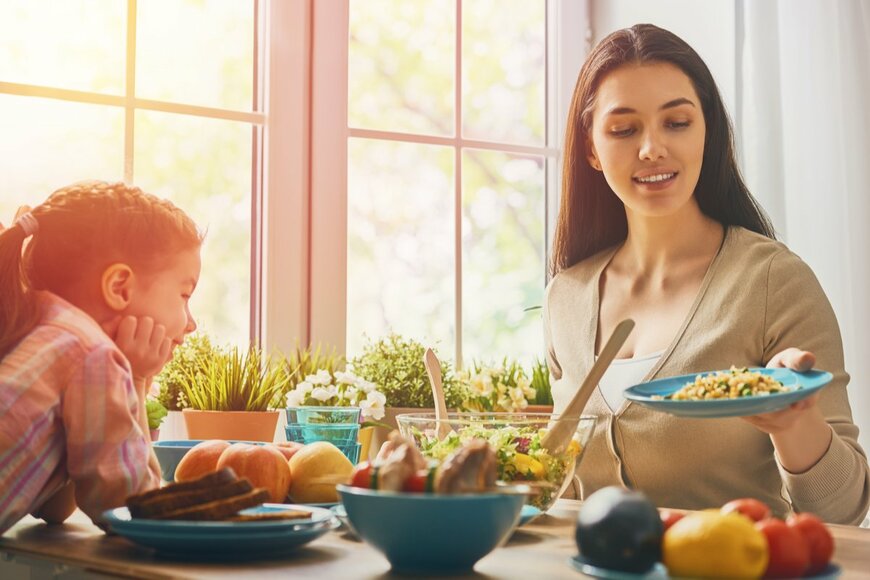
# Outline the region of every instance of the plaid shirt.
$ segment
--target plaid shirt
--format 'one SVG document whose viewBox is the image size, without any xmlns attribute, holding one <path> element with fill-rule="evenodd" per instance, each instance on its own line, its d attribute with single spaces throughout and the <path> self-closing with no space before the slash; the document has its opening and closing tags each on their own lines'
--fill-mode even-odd
<svg viewBox="0 0 870 580">
<path fill-rule="evenodd" d="M 0 535 L 24 516 L 36 510 L 70 479 L 75 483 L 76 504 L 97 522 L 104 510 L 121 506 L 128 495 L 156 487 L 160 481 L 159 464 L 138 422 L 139 404 L 128 361 L 95 321 L 87 314 L 53 294 L 42 292 L 37 295 L 41 316 L 39 324 L 0 362 Z"/>
</svg>

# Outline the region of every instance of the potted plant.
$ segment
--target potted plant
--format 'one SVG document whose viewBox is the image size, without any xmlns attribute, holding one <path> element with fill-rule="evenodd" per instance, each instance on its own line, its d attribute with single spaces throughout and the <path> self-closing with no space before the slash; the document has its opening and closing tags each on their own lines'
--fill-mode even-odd
<svg viewBox="0 0 870 580">
<path fill-rule="evenodd" d="M 551 388 L 549 368 L 544 360 L 540 359 L 536 359 L 532 367 L 531 380 L 531 388 L 535 390 L 535 398 L 526 409 L 529 412 L 553 413 L 553 401 Z"/>
<path fill-rule="evenodd" d="M 289 378 L 281 365 L 273 364 L 272 356 L 264 356 L 259 347 L 252 345 L 244 351 L 236 347 L 227 350 L 218 350 L 206 359 L 199 359 L 196 368 L 200 373 L 186 368 L 181 381 L 182 394 L 185 404 L 183 413 L 189 437 L 193 439 L 229 439 L 273 442 L 279 411 L 270 409 L 270 404 L 283 389 Z"/>
<path fill-rule="evenodd" d="M 158 386 L 157 400 L 167 409 L 168 413 L 162 427 L 164 439 L 188 439 L 186 426 L 182 414 L 182 410 L 187 404 L 183 394 L 182 385 L 187 376 L 203 377 L 203 361 L 208 361 L 220 351 L 212 343 L 207 334 L 197 332 L 188 336 L 183 343 L 174 350 L 173 356 L 155 379 Z"/>
<path fill-rule="evenodd" d="M 160 427 L 168 413 L 167 409 L 160 401 L 152 397 L 148 397 L 146 400 L 146 411 L 151 440 L 158 441 Z"/>
<path fill-rule="evenodd" d="M 375 428 L 371 444 L 372 452 L 376 452 L 388 434 L 390 429 L 397 429 L 396 416 L 401 413 L 422 412 L 434 410 L 434 402 L 431 387 L 423 360 L 426 349 L 421 343 L 393 333 L 376 341 L 369 340 L 365 346 L 362 354 L 350 361 L 350 369 L 358 376 L 377 385 L 386 398 L 386 406 L 383 422 L 390 427 Z M 460 390 L 454 377 L 449 363 L 441 358 L 442 379 L 447 407 L 453 409 L 461 402 Z"/>
<path fill-rule="evenodd" d="M 530 404 L 535 403 L 537 394 L 521 365 L 517 362 L 505 358 L 500 365 L 491 365 L 475 362 L 471 369 L 457 372 L 457 378 L 462 386 L 462 398 L 460 409 L 464 411 L 477 412 L 514 412 L 529 411 Z"/>
</svg>

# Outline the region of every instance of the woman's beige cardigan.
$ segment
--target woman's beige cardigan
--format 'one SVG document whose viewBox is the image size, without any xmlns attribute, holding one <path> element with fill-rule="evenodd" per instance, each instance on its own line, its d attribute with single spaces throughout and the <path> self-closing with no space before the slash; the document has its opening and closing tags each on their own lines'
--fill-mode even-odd
<svg viewBox="0 0 870 580">
<path fill-rule="evenodd" d="M 598 415 L 598 425 L 577 471 L 583 497 L 606 485 L 623 485 L 644 491 L 657 506 L 693 509 L 717 507 L 734 498 L 753 497 L 764 501 L 781 517 L 793 510 L 813 512 L 829 522 L 860 524 L 870 505 L 870 478 L 866 456 L 857 442 L 858 428 L 853 424 L 846 388 L 849 378 L 844 368 L 842 343 L 835 315 L 822 289 L 809 267 L 780 243 L 741 228 L 728 228 L 721 248 L 707 272 L 686 320 L 646 380 L 738 366 L 764 366 L 773 355 L 790 346 L 815 352 L 818 368 L 833 372 L 834 380 L 822 390 L 819 404 L 834 433 L 830 448 L 817 464 L 804 473 L 790 474 L 778 464 L 770 438 L 741 419 L 687 419 L 656 412 L 627 401 L 613 414 L 597 388 L 583 413 Z M 544 316 L 545 334 L 556 412 L 565 406 L 592 366 L 597 325 L 600 274 L 616 251 L 612 247 L 558 274 L 548 286 Z"/>
</svg>

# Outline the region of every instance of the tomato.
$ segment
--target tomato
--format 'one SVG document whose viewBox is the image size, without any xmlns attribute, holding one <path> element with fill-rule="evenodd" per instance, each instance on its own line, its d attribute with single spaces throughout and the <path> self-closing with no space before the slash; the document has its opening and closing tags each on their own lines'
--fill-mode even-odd
<svg viewBox="0 0 870 580">
<path fill-rule="evenodd" d="M 755 528 L 762 532 L 768 542 L 769 560 L 764 578 L 794 578 L 802 576 L 810 565 L 810 554 L 807 542 L 799 531 L 777 518 L 768 518 L 756 523 Z"/>
<path fill-rule="evenodd" d="M 665 509 L 659 511 L 660 516 L 664 527 L 664 531 L 667 531 L 671 526 L 684 517 L 685 514 L 680 512 Z"/>
<path fill-rule="evenodd" d="M 834 549 L 834 540 L 826 525 L 817 517 L 811 514 L 805 513 L 789 516 L 787 524 L 801 533 L 808 545 L 810 561 L 808 573 L 814 575 L 820 573 L 830 562 Z"/>
<path fill-rule="evenodd" d="M 434 491 L 434 482 L 437 469 L 433 467 L 428 469 L 420 470 L 408 478 L 405 482 L 402 489 L 407 492 L 424 493 L 430 493 Z"/>
<path fill-rule="evenodd" d="M 402 489 L 406 492 L 422 493 L 426 492 L 426 484 L 428 477 L 428 472 L 424 471 L 418 471 L 418 472 L 410 476 L 405 482 Z"/>
<path fill-rule="evenodd" d="M 372 486 L 373 478 L 373 467 L 367 460 L 357 465 L 351 475 L 351 486 L 366 489 L 376 488 L 376 486 Z"/>
<path fill-rule="evenodd" d="M 770 508 L 762 502 L 753 498 L 743 498 L 733 500 L 725 504 L 720 510 L 724 513 L 737 512 L 747 517 L 755 522 L 761 521 L 765 519 L 770 518 L 771 514 Z"/>
</svg>

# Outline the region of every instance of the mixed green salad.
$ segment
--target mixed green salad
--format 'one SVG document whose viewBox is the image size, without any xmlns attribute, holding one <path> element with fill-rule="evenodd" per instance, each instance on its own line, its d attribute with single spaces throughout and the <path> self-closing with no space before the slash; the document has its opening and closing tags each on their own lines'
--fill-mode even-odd
<svg viewBox="0 0 870 580">
<path fill-rule="evenodd" d="M 535 425 L 523 426 L 500 424 L 489 423 L 478 425 L 469 425 L 453 431 L 441 440 L 414 427 L 410 429 L 412 436 L 425 457 L 441 462 L 454 451 L 473 439 L 481 439 L 487 441 L 494 451 L 498 460 L 498 480 L 508 482 L 545 481 L 553 484 L 555 488 L 545 488 L 530 500 L 530 504 L 543 509 L 549 508 L 558 496 L 568 473 L 573 471 L 575 461 L 581 450 L 580 442 L 574 440 L 562 454 L 554 455 L 541 446 L 541 441 L 547 430 Z"/>
</svg>

